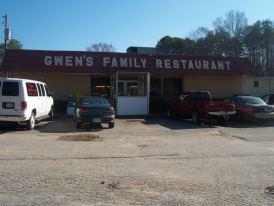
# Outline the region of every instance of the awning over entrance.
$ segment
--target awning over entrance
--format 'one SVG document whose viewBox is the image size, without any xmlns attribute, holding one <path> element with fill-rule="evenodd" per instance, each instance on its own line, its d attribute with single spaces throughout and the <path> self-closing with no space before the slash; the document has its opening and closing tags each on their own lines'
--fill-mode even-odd
<svg viewBox="0 0 274 206">
<path fill-rule="evenodd" d="M 32 50 L 8 50 L 4 58 L 3 64 L 1 68 L 2 72 L 25 71 L 61 72 L 70 73 L 111 73 L 119 71 L 122 72 L 149 72 L 152 74 L 222 74 L 243 75 L 251 73 L 251 66 L 250 62 L 247 58 L 225 57 L 186 56 L 174 55 L 142 55 L 138 54 L 116 53 L 95 52 L 73 51 L 54 51 Z"/>
</svg>

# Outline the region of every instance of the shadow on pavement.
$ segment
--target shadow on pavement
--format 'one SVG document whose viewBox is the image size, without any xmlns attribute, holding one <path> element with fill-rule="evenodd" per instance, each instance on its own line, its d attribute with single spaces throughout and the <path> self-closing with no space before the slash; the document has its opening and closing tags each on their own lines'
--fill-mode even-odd
<svg viewBox="0 0 274 206">
<path fill-rule="evenodd" d="M 243 122 L 239 123 L 234 121 L 229 121 L 223 125 L 219 125 L 213 122 L 205 122 L 197 125 L 193 124 L 190 120 L 173 120 L 165 118 L 157 117 L 147 117 L 149 118 L 136 119 L 132 118 L 130 119 L 126 119 L 127 122 L 132 123 L 142 123 L 146 125 L 159 125 L 168 128 L 172 130 L 193 129 L 202 129 L 215 128 L 218 126 L 229 128 L 259 128 L 274 127 L 274 121 L 265 121 L 247 122 Z M 52 121 L 41 121 L 36 125 L 35 130 L 44 133 L 68 133 L 91 132 L 96 132 L 109 128 L 101 125 L 102 124 L 93 125 L 89 128 L 87 125 L 83 125 L 82 129 L 76 129 L 76 123 L 70 118 L 63 117 L 59 117 Z M 1 125 L 0 130 L 0 135 L 9 132 L 27 131 L 24 124 L 20 125 Z"/>
<path fill-rule="evenodd" d="M 97 132 L 103 130 L 101 129 L 105 129 L 101 124 L 91 125 L 87 125 L 83 124 L 81 129 L 77 129 L 76 126 L 76 122 L 75 122 L 70 118 L 58 118 L 53 122 L 42 123 L 38 125 L 37 125 L 35 129 L 42 133 L 70 133 L 89 132 Z"/>
<path fill-rule="evenodd" d="M 274 121 L 272 120 L 266 121 L 262 121 L 256 120 L 258 121 L 244 121 L 240 122 L 234 121 L 228 121 L 226 124 L 222 125 L 223 127 L 238 128 L 261 128 L 274 127 Z"/>
<path fill-rule="evenodd" d="M 143 123 L 147 125 L 152 125 L 156 124 L 168 128 L 172 130 L 191 129 L 198 129 L 209 128 L 213 128 L 216 127 L 212 124 L 208 122 L 206 122 L 199 124 L 194 124 L 189 120 L 182 120 L 180 119 L 176 120 L 164 118 L 152 117 L 154 118 L 146 118 L 144 122 Z"/>
<path fill-rule="evenodd" d="M 90 132 L 97 132 L 102 130 L 103 129 L 108 129 L 103 127 L 99 124 L 88 127 L 88 125 L 83 125 L 82 129 L 77 129 L 76 127 L 76 123 L 70 118 L 57 118 L 53 121 L 42 121 L 37 123 L 34 130 L 38 131 L 42 133 L 69 133 Z M 8 125 L 1 125 L 0 130 L 0 134 L 3 134 L 8 132 L 29 131 L 25 129 L 27 128 L 24 124 L 16 125 L 12 125 L 6 124 Z"/>
</svg>

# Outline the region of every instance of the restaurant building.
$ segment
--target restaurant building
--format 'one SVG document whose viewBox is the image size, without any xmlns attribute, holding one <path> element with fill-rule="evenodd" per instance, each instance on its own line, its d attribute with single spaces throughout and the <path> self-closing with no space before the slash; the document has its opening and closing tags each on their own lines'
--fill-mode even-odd
<svg viewBox="0 0 274 206">
<path fill-rule="evenodd" d="M 50 88 L 55 92 L 55 101 L 65 101 L 71 93 L 78 98 L 85 95 L 96 94 L 104 95 L 108 97 L 116 107 L 117 115 L 146 115 L 161 108 L 160 105 L 162 101 L 173 97 L 185 91 L 194 90 L 210 91 L 215 98 L 221 98 L 230 97 L 235 93 L 240 93 L 244 91 L 243 78 L 251 73 L 251 66 L 249 60 L 245 58 L 235 58 L 191 56 L 145 54 L 96 52 L 74 51 L 20 50 L 8 50 L 5 56 L 1 69 L 1 74 L 10 77 L 25 78 L 38 80 L 46 82 Z"/>
</svg>

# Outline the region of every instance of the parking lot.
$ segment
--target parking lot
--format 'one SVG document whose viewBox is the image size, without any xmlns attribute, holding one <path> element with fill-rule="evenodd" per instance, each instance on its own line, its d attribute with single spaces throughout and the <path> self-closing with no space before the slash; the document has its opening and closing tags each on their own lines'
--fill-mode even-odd
<svg viewBox="0 0 274 206">
<path fill-rule="evenodd" d="M 241 124 L 232 122 L 222 126 L 214 125 L 194 125 L 187 121 L 158 118 L 136 119 L 117 119 L 115 129 L 108 129 L 106 125 L 94 127 L 89 130 L 83 129 L 76 129 L 74 122 L 68 118 L 58 118 L 52 122 L 40 122 L 34 131 L 27 131 L 22 127 L 6 127 L 1 130 L 0 141 L 0 202 L 4 205 L 274 205 L 274 195 L 264 189 L 274 185 L 274 122 L 260 123 L 245 123 Z"/>
</svg>

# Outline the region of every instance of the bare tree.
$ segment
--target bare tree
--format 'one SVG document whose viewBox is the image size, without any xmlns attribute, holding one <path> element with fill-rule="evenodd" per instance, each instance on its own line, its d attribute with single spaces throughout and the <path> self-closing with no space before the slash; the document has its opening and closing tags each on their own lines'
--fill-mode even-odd
<svg viewBox="0 0 274 206">
<path fill-rule="evenodd" d="M 115 52 L 115 47 L 111 44 L 103 43 L 99 42 L 101 43 L 95 43 L 88 47 L 87 48 L 86 50 L 88 51 L 101 52 Z"/>
<path fill-rule="evenodd" d="M 248 21 L 246 17 L 244 12 L 242 12 L 231 10 L 226 15 L 226 17 L 224 21 L 224 25 L 227 32 L 233 37 L 234 37 L 238 38 L 242 36 L 247 26 Z"/>
<path fill-rule="evenodd" d="M 204 38 L 209 34 L 210 30 L 208 28 L 204 27 L 199 27 L 198 29 L 191 33 L 190 34 L 190 38 L 194 39 L 195 40 L 202 38 Z"/>
</svg>

